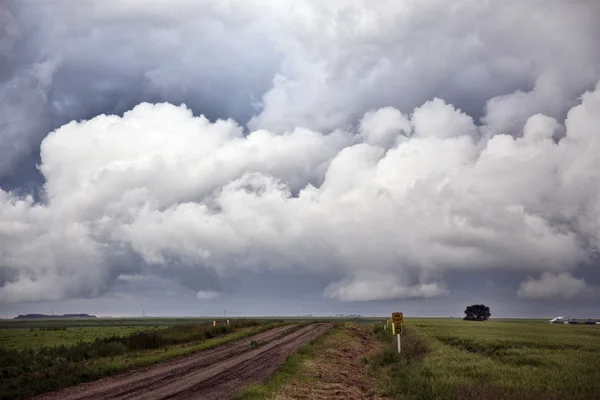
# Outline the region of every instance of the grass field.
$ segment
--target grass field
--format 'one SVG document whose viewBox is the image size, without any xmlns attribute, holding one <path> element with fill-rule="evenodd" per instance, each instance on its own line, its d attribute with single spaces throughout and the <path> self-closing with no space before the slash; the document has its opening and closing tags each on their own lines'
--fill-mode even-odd
<svg viewBox="0 0 600 400">
<path fill-rule="evenodd" d="M 43 347 L 66 346 L 76 345 L 79 342 L 93 342 L 95 339 L 114 336 L 122 337 L 131 335 L 140 332 L 165 328 L 156 325 L 154 326 L 138 326 L 78 327 L 44 328 L 32 328 L 0 329 L 0 347 L 8 349 L 22 350 L 27 348 L 36 350 Z"/>
<path fill-rule="evenodd" d="M 412 319 L 406 321 L 402 355 L 399 359 L 395 354 L 395 342 L 391 342 L 375 363 L 387 369 L 390 377 L 386 394 L 393 398 L 404 399 L 585 399 L 600 398 L 600 326 L 553 325 L 539 321 L 503 321 L 469 322 L 456 319 Z"/>
<path fill-rule="evenodd" d="M 78 318 L 34 319 L 8 319 L 0 320 L 0 330 L 7 329 L 15 329 L 19 328 L 24 329 L 57 328 L 90 327 L 143 327 L 166 326 L 184 325 L 194 323 L 207 323 L 216 319 L 221 320 L 224 318 L 171 318 L 163 317 L 159 318 L 149 317 L 141 318 Z"/>
</svg>

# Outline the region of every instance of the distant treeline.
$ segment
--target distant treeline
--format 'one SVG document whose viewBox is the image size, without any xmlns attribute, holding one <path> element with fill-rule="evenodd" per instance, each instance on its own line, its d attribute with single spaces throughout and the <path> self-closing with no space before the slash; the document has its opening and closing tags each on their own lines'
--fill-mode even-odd
<svg viewBox="0 0 600 400">
<path fill-rule="evenodd" d="M 27 314 L 23 315 L 19 315 L 13 319 L 37 319 L 60 318 L 96 318 L 96 316 L 95 315 L 83 314 L 69 314 L 57 315 L 35 314 Z"/>
</svg>

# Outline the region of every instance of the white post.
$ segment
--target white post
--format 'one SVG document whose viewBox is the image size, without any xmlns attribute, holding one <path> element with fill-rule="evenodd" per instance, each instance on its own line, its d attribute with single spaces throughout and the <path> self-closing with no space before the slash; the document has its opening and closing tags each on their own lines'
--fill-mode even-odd
<svg viewBox="0 0 600 400">
<path fill-rule="evenodd" d="M 401 352 L 401 343 L 400 334 L 397 334 L 397 338 L 398 350 L 398 354 L 402 353 Z"/>
</svg>

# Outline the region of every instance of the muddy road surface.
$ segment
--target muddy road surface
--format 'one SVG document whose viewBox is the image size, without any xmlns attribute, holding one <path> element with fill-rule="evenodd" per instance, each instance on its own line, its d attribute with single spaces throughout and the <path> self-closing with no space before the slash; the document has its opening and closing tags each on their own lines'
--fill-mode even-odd
<svg viewBox="0 0 600 400">
<path fill-rule="evenodd" d="M 229 399 L 240 389 L 248 385 L 258 383 L 266 379 L 292 354 L 331 328 L 332 324 L 326 323 L 318 323 L 300 328 L 292 326 L 279 327 L 251 337 L 198 353 L 100 380 L 79 385 L 36 397 L 37 400 L 143 399 L 147 400 L 164 399 L 205 399 L 216 400 Z M 251 346 L 252 341 L 257 343 L 258 347 Z"/>
</svg>

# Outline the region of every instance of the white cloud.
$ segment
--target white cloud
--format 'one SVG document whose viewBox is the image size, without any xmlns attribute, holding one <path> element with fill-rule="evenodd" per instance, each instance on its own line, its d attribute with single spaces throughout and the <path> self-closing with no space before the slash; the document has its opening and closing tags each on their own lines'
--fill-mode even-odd
<svg viewBox="0 0 600 400">
<path fill-rule="evenodd" d="M 446 104 L 443 100 L 436 98 L 434 100 L 426 102 L 424 105 L 416 109 L 412 116 L 412 120 L 415 136 L 420 137 L 453 137 L 470 136 L 477 137 L 477 129 L 472 118 L 456 109 L 451 105 Z"/>
<path fill-rule="evenodd" d="M 343 301 L 356 301 L 387 300 L 417 298 L 431 298 L 445 295 L 449 293 L 445 285 L 436 282 L 424 283 L 420 283 L 409 286 L 404 285 L 394 275 L 380 276 L 368 276 L 332 283 L 324 290 L 324 296 L 328 298 Z"/>
<path fill-rule="evenodd" d="M 574 277 L 569 273 L 565 272 L 556 274 L 544 272 L 538 280 L 530 276 L 526 281 L 522 282 L 517 293 L 519 297 L 538 299 L 544 299 L 557 298 L 570 299 L 576 297 L 585 297 L 594 292 L 593 289 L 587 285 L 584 279 L 579 279 Z"/>
<path fill-rule="evenodd" d="M 374 111 L 366 112 L 360 123 L 360 133 L 365 143 L 386 148 L 394 147 L 403 135 L 405 137 L 410 135 L 412 131 L 409 119 L 396 109 L 391 107 L 387 107 Z"/>
<path fill-rule="evenodd" d="M 207 300 L 216 298 L 220 296 L 220 294 L 219 292 L 211 291 L 207 291 L 199 290 L 196 295 L 198 299 L 203 300 Z"/>
<path fill-rule="evenodd" d="M 589 250 L 600 248 L 600 158 L 600 90 L 582 95 L 582 103 L 569 111 L 564 138 L 557 142 L 547 140 L 557 129 L 557 121 L 536 114 L 527 123 L 523 139 L 500 134 L 475 140 L 471 125 L 460 111 L 442 103 L 426 105 L 429 134 L 408 136 L 389 149 L 362 142 L 385 130 L 386 120 L 391 131 L 398 131 L 400 116 L 389 109 L 366 116 L 395 115 L 377 124 L 363 123 L 357 132 L 324 134 L 302 129 L 278 135 L 262 130 L 243 136 L 235 121 L 210 122 L 185 108 L 164 104 L 141 104 L 123 116 L 102 116 L 65 125 L 49 135 L 42 144 L 41 170 L 45 177 L 46 200 L 41 204 L 0 191 L 0 262 L 9 278 L 0 289 L 0 301 L 11 302 L 93 296 L 106 290 L 120 274 L 196 275 L 212 277 L 213 283 L 178 279 L 196 290 L 217 291 L 216 282 L 246 270 L 262 271 L 299 269 L 311 273 L 333 272 L 343 278 L 326 289 L 326 297 L 345 300 L 428 297 L 444 294 L 443 274 L 455 270 L 513 269 L 519 271 L 567 272 L 590 257 Z M 420 122 L 418 109 L 410 122 L 418 131 Z M 436 125 L 436 118 L 447 122 Z"/>
</svg>

